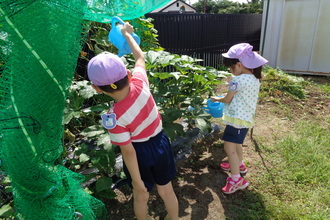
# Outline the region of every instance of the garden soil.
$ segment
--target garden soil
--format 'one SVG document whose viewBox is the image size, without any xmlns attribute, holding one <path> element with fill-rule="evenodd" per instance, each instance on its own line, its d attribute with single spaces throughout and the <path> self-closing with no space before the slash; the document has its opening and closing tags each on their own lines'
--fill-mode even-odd
<svg viewBox="0 0 330 220">
<path fill-rule="evenodd" d="M 308 92 L 307 99 L 303 101 L 291 98 L 284 94 L 277 93 L 277 97 L 267 97 L 260 100 L 257 110 L 256 125 L 251 133 L 251 129 L 243 145 L 244 159 L 248 169 L 248 173 L 244 176 L 251 185 L 246 189 L 235 193 L 231 195 L 226 195 L 222 193 L 221 189 L 225 184 L 228 174 L 219 168 L 219 163 L 226 161 L 226 157 L 223 147 L 223 142 L 221 139 L 224 127 L 219 118 L 212 121 L 223 128 L 211 137 L 198 141 L 193 145 L 191 154 L 177 163 L 177 178 L 172 182 L 179 201 L 179 217 L 183 220 L 200 220 L 204 219 L 211 220 L 234 219 L 238 210 L 244 212 L 249 210 L 240 210 L 239 202 L 246 197 L 248 201 L 256 202 L 260 204 L 262 201 L 258 185 L 254 184 L 254 178 L 259 175 L 263 175 L 264 172 L 271 172 L 271 165 L 267 163 L 265 157 L 258 147 L 262 145 L 271 145 L 292 131 L 291 128 L 294 123 L 298 123 L 301 120 L 321 119 L 330 116 L 330 100 L 317 88 L 309 86 L 305 88 Z M 109 214 L 109 219 L 114 220 L 129 220 L 134 219 L 132 191 L 126 186 L 124 186 L 115 190 L 118 196 L 111 200 L 105 201 Z M 152 219 L 159 220 L 163 220 L 166 214 L 162 200 L 161 200 L 157 193 L 155 188 L 150 194 L 149 207 L 149 212 Z M 318 84 L 329 83 L 329 78 L 323 77 L 307 77 Z M 217 89 L 219 94 L 225 91 L 224 84 Z"/>
</svg>

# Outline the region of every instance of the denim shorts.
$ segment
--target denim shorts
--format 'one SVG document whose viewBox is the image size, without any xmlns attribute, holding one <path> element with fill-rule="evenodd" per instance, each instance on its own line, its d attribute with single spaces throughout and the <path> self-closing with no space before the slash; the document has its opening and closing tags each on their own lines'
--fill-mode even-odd
<svg viewBox="0 0 330 220">
<path fill-rule="evenodd" d="M 174 179 L 176 175 L 176 168 L 172 148 L 169 140 L 165 133 L 161 132 L 145 142 L 136 142 L 132 143 L 136 151 L 137 158 L 141 177 L 149 193 L 151 191 L 155 184 L 160 185 L 165 185 Z M 131 183 L 132 179 L 125 164 L 124 165 L 124 171 L 131 187 L 132 187 Z"/>
<path fill-rule="evenodd" d="M 222 139 L 223 140 L 225 141 L 234 143 L 239 144 L 243 144 L 245 138 L 249 129 L 247 128 L 236 128 L 232 126 L 228 125 L 226 125 Z"/>
</svg>

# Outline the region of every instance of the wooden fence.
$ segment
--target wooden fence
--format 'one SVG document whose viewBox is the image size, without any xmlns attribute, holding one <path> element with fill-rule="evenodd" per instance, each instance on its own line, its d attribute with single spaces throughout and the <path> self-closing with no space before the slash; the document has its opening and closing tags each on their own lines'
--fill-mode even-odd
<svg viewBox="0 0 330 220">
<path fill-rule="evenodd" d="M 189 55 L 193 57 L 202 59 L 205 61 L 199 64 L 206 66 L 211 66 L 217 68 L 222 62 L 221 53 L 226 52 L 233 44 L 245 42 L 250 43 L 254 48 L 252 49 L 259 52 L 260 36 L 261 34 L 262 14 L 178 14 L 150 13 L 145 16 L 154 19 L 153 23 L 159 35 L 158 39 L 161 46 L 167 51 L 176 54 L 185 55 Z"/>
</svg>

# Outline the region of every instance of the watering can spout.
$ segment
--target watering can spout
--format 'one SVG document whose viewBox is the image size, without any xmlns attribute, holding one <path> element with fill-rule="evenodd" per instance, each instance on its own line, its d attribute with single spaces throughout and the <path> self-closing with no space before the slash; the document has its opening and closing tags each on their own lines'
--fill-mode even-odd
<svg viewBox="0 0 330 220">
<path fill-rule="evenodd" d="M 132 52 L 124 36 L 122 35 L 121 30 L 122 26 L 126 23 L 124 21 L 119 18 L 120 17 L 114 16 L 116 17 L 113 17 L 111 22 L 112 28 L 108 36 L 109 40 L 118 50 L 118 56 L 120 57 L 126 54 L 130 54 Z M 137 43 L 139 46 L 140 44 L 140 38 L 135 33 L 131 33 L 132 36 Z M 117 25 L 117 22 L 121 24 Z"/>
</svg>

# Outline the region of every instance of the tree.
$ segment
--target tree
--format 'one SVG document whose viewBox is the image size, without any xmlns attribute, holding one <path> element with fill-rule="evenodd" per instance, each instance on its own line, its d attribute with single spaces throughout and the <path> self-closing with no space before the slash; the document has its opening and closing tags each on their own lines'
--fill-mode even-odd
<svg viewBox="0 0 330 220">
<path fill-rule="evenodd" d="M 254 14 L 252 13 L 261 14 L 263 11 L 263 0 L 251 0 L 247 3 L 242 3 L 234 2 L 227 0 L 200 0 L 192 5 L 194 6 L 192 7 L 196 8 L 197 12 L 200 13 L 221 14 Z"/>
</svg>

